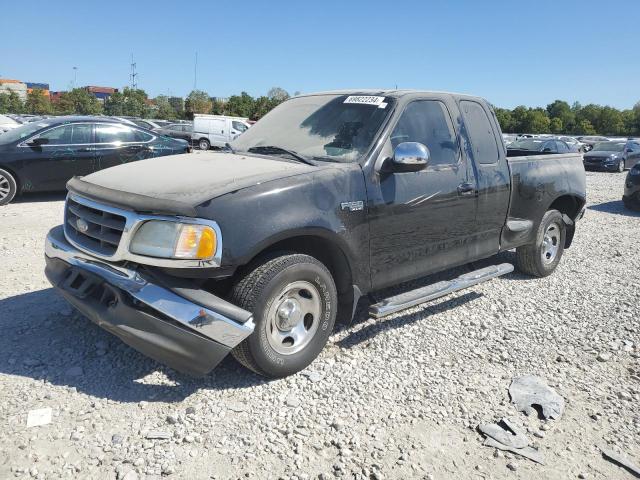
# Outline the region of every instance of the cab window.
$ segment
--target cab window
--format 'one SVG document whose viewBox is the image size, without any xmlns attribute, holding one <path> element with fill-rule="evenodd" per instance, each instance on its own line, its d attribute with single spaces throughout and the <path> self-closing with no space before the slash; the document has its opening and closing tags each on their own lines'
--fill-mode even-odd
<svg viewBox="0 0 640 480">
<path fill-rule="evenodd" d="M 63 126 L 57 127 L 43 133 L 38 136 L 39 138 L 48 139 L 47 146 L 55 145 L 66 145 L 71 144 L 72 132 L 72 125 L 65 125 Z"/>
<path fill-rule="evenodd" d="M 492 126 L 484 109 L 480 104 L 474 101 L 462 100 L 460 104 L 472 149 L 474 160 L 481 164 L 491 164 L 496 163 L 499 159 L 499 152 Z"/>
<path fill-rule="evenodd" d="M 403 112 L 391 135 L 391 143 L 394 150 L 400 143 L 409 142 L 416 142 L 421 143 L 429 149 L 430 155 L 429 165 L 450 165 L 457 164 L 459 159 L 459 152 L 456 137 L 448 111 L 442 102 L 430 100 L 418 100 L 410 103 Z"/>
</svg>

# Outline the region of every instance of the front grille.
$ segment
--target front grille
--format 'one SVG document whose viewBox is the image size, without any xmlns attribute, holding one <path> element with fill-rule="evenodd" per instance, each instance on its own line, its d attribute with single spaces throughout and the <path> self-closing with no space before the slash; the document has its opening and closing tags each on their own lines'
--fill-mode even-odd
<svg viewBox="0 0 640 480">
<path fill-rule="evenodd" d="M 67 199 L 65 216 L 66 220 L 65 231 L 68 237 L 80 247 L 104 256 L 113 256 L 117 250 L 126 224 L 125 217 L 82 204 L 69 197 Z"/>
<path fill-rule="evenodd" d="M 587 163 L 602 163 L 608 157 L 586 157 L 585 159 Z"/>
</svg>

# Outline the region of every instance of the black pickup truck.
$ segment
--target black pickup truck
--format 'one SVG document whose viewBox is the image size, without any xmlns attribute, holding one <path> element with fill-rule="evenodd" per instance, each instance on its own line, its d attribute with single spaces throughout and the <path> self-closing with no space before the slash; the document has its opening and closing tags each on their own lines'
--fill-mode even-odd
<svg viewBox="0 0 640 480">
<path fill-rule="evenodd" d="M 574 235 L 575 224 L 583 215 L 586 195 L 585 175 L 580 154 L 508 157 L 493 109 L 485 100 L 467 95 L 396 90 L 392 91 L 344 91 L 298 96 L 280 105 L 221 152 L 178 155 L 114 167 L 69 181 L 64 224 L 51 230 L 46 241 L 46 276 L 62 295 L 90 319 L 145 354 L 180 371 L 204 376 L 230 352 L 244 365 L 262 375 L 280 378 L 305 368 L 321 352 L 337 320 L 350 320 L 361 295 L 516 248 L 516 266 L 525 273 L 543 277 L 553 272 Z M 370 306 L 372 317 L 382 317 L 512 271 L 511 264 L 499 264 L 391 297 Z"/>
</svg>

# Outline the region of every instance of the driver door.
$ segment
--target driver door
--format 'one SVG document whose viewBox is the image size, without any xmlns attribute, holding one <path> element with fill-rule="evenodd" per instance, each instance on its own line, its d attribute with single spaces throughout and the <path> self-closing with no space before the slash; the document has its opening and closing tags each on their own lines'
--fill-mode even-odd
<svg viewBox="0 0 640 480">
<path fill-rule="evenodd" d="M 94 153 L 92 144 L 93 128 L 90 123 L 71 123 L 52 128 L 20 144 L 21 156 L 24 162 L 25 178 L 29 179 L 31 191 L 51 191 L 64 190 L 68 180 L 75 176 L 83 176 L 92 173 Z M 37 137 L 47 142 L 36 146 L 28 144 Z"/>
<path fill-rule="evenodd" d="M 423 276 L 450 266 L 467 262 L 473 245 L 468 240 L 475 230 L 477 191 L 473 170 L 462 154 L 450 111 L 458 112 L 455 104 L 447 106 L 440 100 L 425 99 L 413 101 L 407 105 L 387 141 L 382 154 L 389 161 L 395 147 L 404 142 L 420 142 L 430 150 L 430 161 L 426 168 L 418 172 L 394 173 L 378 172 L 367 187 L 369 198 L 370 248 L 371 277 L 373 288 L 380 288 Z"/>
</svg>

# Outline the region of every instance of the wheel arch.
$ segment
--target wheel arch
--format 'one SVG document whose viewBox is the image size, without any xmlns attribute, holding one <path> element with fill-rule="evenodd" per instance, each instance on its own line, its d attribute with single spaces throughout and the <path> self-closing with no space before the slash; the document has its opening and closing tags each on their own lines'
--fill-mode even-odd
<svg viewBox="0 0 640 480">
<path fill-rule="evenodd" d="M 12 169 L 12 168 L 2 164 L 0 164 L 0 169 L 4 170 L 6 171 L 12 175 L 16 183 L 16 195 L 17 197 L 20 193 L 21 195 L 22 186 L 22 182 L 19 176 L 16 172 L 16 170 Z"/>
<path fill-rule="evenodd" d="M 285 237 L 281 235 L 262 244 L 252 255 L 249 261 L 245 265 L 250 266 L 261 262 L 266 258 L 275 255 L 279 252 L 291 252 L 309 255 L 323 263 L 329 270 L 335 282 L 339 298 L 338 321 L 350 321 L 354 306 L 359 298 L 359 288 L 353 274 L 353 270 L 348 254 L 331 232 L 314 231 L 303 232 L 289 232 Z"/>
<path fill-rule="evenodd" d="M 568 194 L 557 197 L 549 206 L 545 211 L 553 210 L 557 210 L 564 216 L 568 217 L 568 222 L 565 218 L 566 231 L 565 244 L 565 248 L 569 248 L 571 246 L 575 231 L 575 221 L 582 210 L 586 202 L 585 199 L 577 195 Z"/>
</svg>

